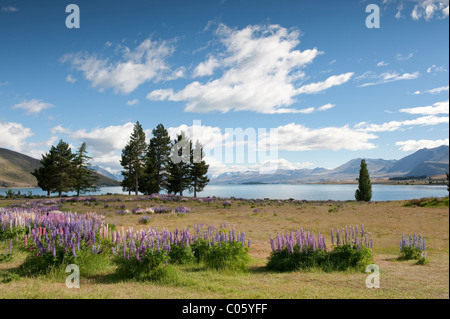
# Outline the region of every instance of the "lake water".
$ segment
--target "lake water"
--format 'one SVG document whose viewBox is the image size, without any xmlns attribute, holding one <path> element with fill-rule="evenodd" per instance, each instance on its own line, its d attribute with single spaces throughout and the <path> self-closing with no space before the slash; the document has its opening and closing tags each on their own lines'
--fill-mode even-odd
<svg viewBox="0 0 450 319">
<path fill-rule="evenodd" d="M 357 185 L 340 185 L 306 184 L 292 185 L 284 184 L 258 184 L 254 185 L 208 185 L 203 192 L 197 194 L 200 198 L 209 196 L 245 198 L 249 199 L 256 198 L 287 199 L 292 198 L 300 200 L 354 200 L 354 195 Z M 373 196 L 371 200 L 376 201 L 403 200 L 427 197 L 443 197 L 448 195 L 447 186 L 443 185 L 439 186 L 417 185 L 372 185 Z M 86 194 L 83 195 L 100 195 L 109 193 L 116 194 L 128 194 L 121 191 L 121 187 L 103 187 L 99 192 Z M 21 194 L 27 194 L 31 191 L 33 195 L 47 195 L 40 189 L 13 189 L 16 193 L 20 190 Z M 0 190 L 2 196 L 7 189 Z M 192 194 L 186 193 L 185 196 L 192 196 Z M 67 195 L 74 196 L 74 192 Z"/>
</svg>

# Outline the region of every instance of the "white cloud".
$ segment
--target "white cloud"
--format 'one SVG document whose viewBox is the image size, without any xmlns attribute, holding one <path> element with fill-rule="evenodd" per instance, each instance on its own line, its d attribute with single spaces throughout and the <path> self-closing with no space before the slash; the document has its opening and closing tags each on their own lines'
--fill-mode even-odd
<svg viewBox="0 0 450 319">
<path fill-rule="evenodd" d="M 1 11 L 6 12 L 17 12 L 19 11 L 17 7 L 13 6 L 5 6 L 7 7 L 3 7 L 2 6 Z"/>
<path fill-rule="evenodd" d="M 295 96 L 304 93 L 317 93 L 335 85 L 343 84 L 351 77 L 352 73 L 329 77 L 326 81 L 311 84 L 298 88 L 298 81 L 306 78 L 302 69 L 313 61 L 320 53 L 317 48 L 301 51 L 295 49 L 299 42 L 300 31 L 293 29 L 289 30 L 278 25 L 263 26 L 259 25 L 248 26 L 243 29 L 231 29 L 221 23 L 215 32 L 225 49 L 220 54 L 208 56 L 206 60 L 197 65 L 194 70 L 194 76 L 214 75 L 215 70 L 219 68 L 223 71 L 214 78 L 204 83 L 197 81 L 192 82 L 179 91 L 171 89 L 161 89 L 150 92 L 146 97 L 151 100 L 157 100 L 182 101 L 186 103 L 185 111 L 203 113 L 217 111 L 224 113 L 231 111 L 250 111 L 269 114 L 280 113 L 298 113 L 302 111 L 286 107 L 295 103 Z"/>
<path fill-rule="evenodd" d="M 131 100 L 127 101 L 126 105 L 127 104 L 129 106 L 135 105 L 139 103 L 139 100 L 138 99 L 135 99 Z"/>
<path fill-rule="evenodd" d="M 324 111 L 332 108 L 336 106 L 335 105 L 330 103 L 327 104 L 322 106 L 317 109 L 320 111 Z"/>
<path fill-rule="evenodd" d="M 352 129 L 347 126 L 341 127 L 328 127 L 315 129 L 309 128 L 295 123 L 291 123 L 277 128 L 278 134 L 278 150 L 297 151 L 324 150 L 332 150 L 336 151 L 342 149 L 355 151 L 356 150 L 363 150 L 372 149 L 377 146 L 369 142 L 372 138 L 376 140 L 377 136 L 364 132 L 360 132 L 356 130 Z M 269 133 L 268 136 L 261 142 L 264 146 L 265 143 L 272 142 L 270 145 L 274 145 L 273 140 L 272 141 Z"/>
<path fill-rule="evenodd" d="M 423 92 L 419 90 L 415 91 L 414 94 L 417 95 L 428 93 L 434 95 L 439 94 L 443 92 L 449 92 L 449 86 L 447 85 L 448 86 L 444 86 L 427 90 L 423 91 Z"/>
<path fill-rule="evenodd" d="M 442 92 L 449 92 L 449 87 L 448 85 L 446 86 L 440 87 L 432 89 L 425 91 L 425 93 L 436 94 L 438 94 Z"/>
<path fill-rule="evenodd" d="M 66 78 L 66 81 L 72 83 L 74 83 L 78 80 L 71 75 L 70 73 Z"/>
<path fill-rule="evenodd" d="M 322 82 L 313 83 L 300 87 L 297 91 L 298 94 L 306 93 L 307 94 L 313 94 L 321 92 L 334 86 L 338 86 L 343 84 L 349 81 L 354 74 L 353 72 L 349 72 L 344 74 L 331 76 L 324 81 Z"/>
<path fill-rule="evenodd" d="M 445 114 L 449 114 L 449 101 L 447 100 L 448 101 L 439 102 L 435 103 L 431 106 L 418 107 L 401 109 L 398 111 L 410 114 L 419 114 L 428 115 Z"/>
<path fill-rule="evenodd" d="M 398 121 L 392 121 L 381 124 L 372 124 L 365 122 L 361 122 L 355 125 L 355 129 L 362 132 L 392 132 L 406 126 L 416 126 L 414 125 L 429 126 L 436 125 L 445 123 L 449 123 L 449 117 L 439 117 L 432 115 L 428 115 L 430 116 L 425 116 L 417 118 L 412 120 Z"/>
<path fill-rule="evenodd" d="M 400 150 L 407 152 L 408 151 L 416 151 L 420 149 L 427 148 L 433 148 L 438 147 L 442 145 L 449 145 L 449 139 L 447 138 L 448 139 L 432 140 L 424 140 L 426 139 L 418 140 L 414 140 L 400 141 L 396 142 L 396 145 L 401 146 Z"/>
<path fill-rule="evenodd" d="M 413 10 L 411 14 L 412 19 L 417 21 L 423 17 L 427 21 L 428 21 L 435 17 L 441 19 L 445 18 L 449 16 L 449 0 L 418 0 L 419 4 L 415 5 Z"/>
<path fill-rule="evenodd" d="M 16 104 L 11 108 L 14 109 L 21 109 L 26 110 L 27 115 L 28 114 L 37 114 L 41 112 L 43 110 L 50 108 L 52 108 L 54 105 L 40 101 L 40 100 L 33 99 L 31 100 L 24 100 L 23 102 Z"/>
<path fill-rule="evenodd" d="M 15 151 L 21 152 L 27 149 L 26 144 L 26 140 L 33 135 L 31 129 L 24 127 L 21 123 L 11 122 L 4 122 L 0 121 L 0 147 L 5 148 L 11 149 Z"/>
<path fill-rule="evenodd" d="M 175 78 L 180 74 L 178 69 L 175 74 L 171 72 L 166 60 L 173 52 L 174 48 L 170 46 L 166 41 L 159 42 L 146 39 L 134 49 L 130 49 L 127 47 L 120 47 L 122 52 L 122 57 L 121 61 L 112 61 L 109 59 L 103 59 L 98 57 L 94 54 L 83 53 L 69 54 L 64 55 L 60 60 L 63 63 L 70 63 L 73 68 L 83 73 L 84 77 L 91 82 L 92 86 L 97 88 L 101 91 L 108 88 L 113 88 L 115 92 L 120 92 L 126 94 L 132 92 L 140 85 L 148 81 L 158 81 L 168 78 Z"/>
<path fill-rule="evenodd" d="M 377 67 L 387 66 L 390 64 L 384 61 L 382 61 L 377 63 Z"/>
<path fill-rule="evenodd" d="M 210 57 L 207 61 L 203 62 L 202 62 L 195 68 L 194 73 L 194 77 L 199 77 L 212 75 L 214 73 L 214 69 L 220 66 L 221 65 L 219 61 L 215 58 L 214 57 Z"/>
<path fill-rule="evenodd" d="M 98 127 L 88 131 L 86 129 L 82 129 L 75 131 L 65 128 L 60 125 L 56 126 L 51 130 L 52 134 L 60 133 L 68 135 L 69 138 L 77 142 L 77 143 L 86 142 L 88 151 L 93 155 L 93 165 L 102 165 L 111 169 L 116 170 L 120 169 L 120 153 L 129 140 L 135 124 L 130 122 L 120 125 L 104 127 Z M 146 137 L 146 142 L 148 142 L 152 130 L 144 130 Z"/>
<path fill-rule="evenodd" d="M 399 53 L 397 53 L 395 57 L 396 60 L 398 61 L 402 61 L 407 60 L 413 57 L 413 53 L 409 53 L 408 55 L 404 55 Z"/>
<path fill-rule="evenodd" d="M 203 146 L 205 150 L 211 150 L 218 146 L 218 145 L 222 145 L 224 140 L 228 135 L 222 133 L 220 127 L 215 127 L 200 125 L 195 124 L 190 126 L 184 124 L 176 127 L 172 127 L 166 128 L 172 141 L 175 139 L 177 135 L 184 131 L 187 137 L 191 139 L 193 138 L 198 139 Z"/>
<path fill-rule="evenodd" d="M 360 87 L 364 87 L 381 84 L 388 83 L 401 80 L 408 80 L 417 79 L 419 76 L 419 72 L 409 73 L 400 74 L 396 72 L 385 72 L 378 75 L 372 72 L 367 72 L 361 76 L 360 76 L 356 79 L 362 79 L 369 78 L 375 80 L 375 82 L 370 82 L 360 85 Z"/>
<path fill-rule="evenodd" d="M 442 66 L 438 67 L 435 65 L 430 66 L 427 70 L 427 73 L 435 73 L 442 72 L 446 72 L 449 71 Z"/>
<path fill-rule="evenodd" d="M 399 19 L 403 17 L 401 12 L 403 12 L 401 11 L 405 8 L 404 7 L 402 3 L 398 6 L 398 10 L 395 16 L 395 18 Z"/>
<path fill-rule="evenodd" d="M 71 130 L 63 127 L 60 125 L 57 126 L 52 128 L 51 131 L 52 134 L 70 134 L 71 132 Z"/>
<path fill-rule="evenodd" d="M 5 86 L 9 84 L 9 82 L 5 81 L 6 82 L 1 82 L 0 84 L 0 88 L 2 86 Z"/>
</svg>

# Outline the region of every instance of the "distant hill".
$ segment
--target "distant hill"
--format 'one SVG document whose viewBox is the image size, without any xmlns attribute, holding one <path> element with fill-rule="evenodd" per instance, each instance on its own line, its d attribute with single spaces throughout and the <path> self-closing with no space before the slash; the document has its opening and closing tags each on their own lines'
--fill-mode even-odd
<svg viewBox="0 0 450 319">
<path fill-rule="evenodd" d="M 419 166 L 427 162 L 443 163 L 448 165 L 449 161 L 449 146 L 443 146 L 438 147 L 430 149 L 421 149 L 410 155 L 403 158 L 399 160 L 392 166 L 386 172 L 404 172 L 402 173 L 410 172 L 414 170 Z M 427 170 L 423 171 L 427 174 L 420 174 L 421 175 L 437 175 L 435 174 L 428 174 Z"/>
<path fill-rule="evenodd" d="M 0 148 L 0 188 L 19 188 L 38 187 L 36 178 L 30 173 L 41 165 L 39 160 L 17 152 L 2 148 Z M 96 173 L 99 178 L 98 182 L 98 186 L 120 186 L 119 182 L 113 179 L 107 177 L 100 174 Z"/>
<path fill-rule="evenodd" d="M 290 170 L 278 170 L 273 174 L 261 174 L 257 171 L 251 171 L 233 172 L 225 173 L 211 179 L 211 184 L 273 183 L 306 183 L 332 181 L 353 181 L 358 177 L 360 166 L 361 158 L 356 158 L 334 169 L 329 170 L 322 168 Z M 441 146 L 433 149 L 422 149 L 399 160 L 371 159 L 366 159 L 369 173 L 372 178 L 380 178 L 402 176 L 417 176 L 424 175 L 429 176 L 438 175 L 442 175 L 449 170 L 449 146 Z"/>
<path fill-rule="evenodd" d="M 105 169 L 99 166 L 92 166 L 91 169 L 96 172 L 104 176 L 112 179 L 117 181 L 121 181 L 123 180 L 123 176 L 121 173 L 117 173 L 115 174 L 111 173 Z"/>
</svg>

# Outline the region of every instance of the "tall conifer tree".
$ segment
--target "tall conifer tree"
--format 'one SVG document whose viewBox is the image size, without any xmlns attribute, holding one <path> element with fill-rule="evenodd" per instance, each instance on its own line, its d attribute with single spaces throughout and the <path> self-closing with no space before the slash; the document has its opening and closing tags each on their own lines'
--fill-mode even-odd
<svg viewBox="0 0 450 319">
<path fill-rule="evenodd" d="M 366 159 L 361 159 L 360 169 L 358 182 L 359 186 L 358 188 L 355 192 L 355 199 L 358 201 L 370 201 L 372 197 L 372 187 L 369 174 L 365 160 Z"/>
</svg>

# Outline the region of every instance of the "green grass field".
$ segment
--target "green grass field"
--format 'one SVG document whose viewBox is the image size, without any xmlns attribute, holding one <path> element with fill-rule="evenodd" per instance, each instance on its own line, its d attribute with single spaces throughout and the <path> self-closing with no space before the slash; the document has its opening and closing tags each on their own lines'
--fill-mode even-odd
<svg viewBox="0 0 450 319">
<path fill-rule="evenodd" d="M 173 266 L 173 274 L 164 282 L 142 282 L 118 278 L 114 273 L 115 266 L 104 258 L 101 265 L 93 265 L 88 274 L 81 273 L 80 289 L 68 289 L 65 285 L 66 273 L 60 272 L 37 276 L 16 276 L 15 271 L 25 259 L 25 253 L 16 253 L 10 261 L 0 262 L 0 298 L 204 298 L 449 298 L 449 213 L 448 206 L 427 207 L 405 206 L 405 201 L 360 203 L 353 202 L 296 202 L 268 200 L 257 202 L 234 200 L 230 208 L 224 208 L 221 201 L 209 204 L 189 201 L 180 203 L 163 203 L 159 200 L 143 201 L 126 201 L 129 196 L 120 196 L 124 201 L 108 203 L 109 207 L 105 208 L 104 204 L 64 203 L 59 210 L 82 213 L 95 212 L 105 215 L 111 224 L 116 219 L 118 227 L 154 227 L 171 229 L 190 227 L 200 223 L 219 226 L 223 222 L 239 231 L 245 232 L 246 238 L 251 239 L 250 262 L 248 272 L 235 272 L 208 270 L 200 265 Z M 363 224 L 372 235 L 374 262 L 380 269 L 380 289 L 367 289 L 365 282 L 368 273 L 350 272 L 325 272 L 318 270 L 279 273 L 266 271 L 265 265 L 270 252 L 269 235 L 274 236 L 278 233 L 302 228 L 326 235 L 327 245 L 330 245 L 330 229 Z M 430 263 L 426 265 L 415 265 L 415 261 L 397 261 L 402 233 L 420 233 L 427 238 L 427 250 Z M 150 223 L 146 225 L 138 224 L 141 215 L 128 214 L 120 216 L 115 213 L 124 205 L 127 210 L 163 205 L 171 207 L 188 206 L 193 210 L 187 215 L 164 214 L 152 214 Z M 22 202 L 25 200 L 5 200 L 0 200 L 0 207 Z M 0 242 L 0 254 L 6 249 L 7 242 Z"/>
</svg>

